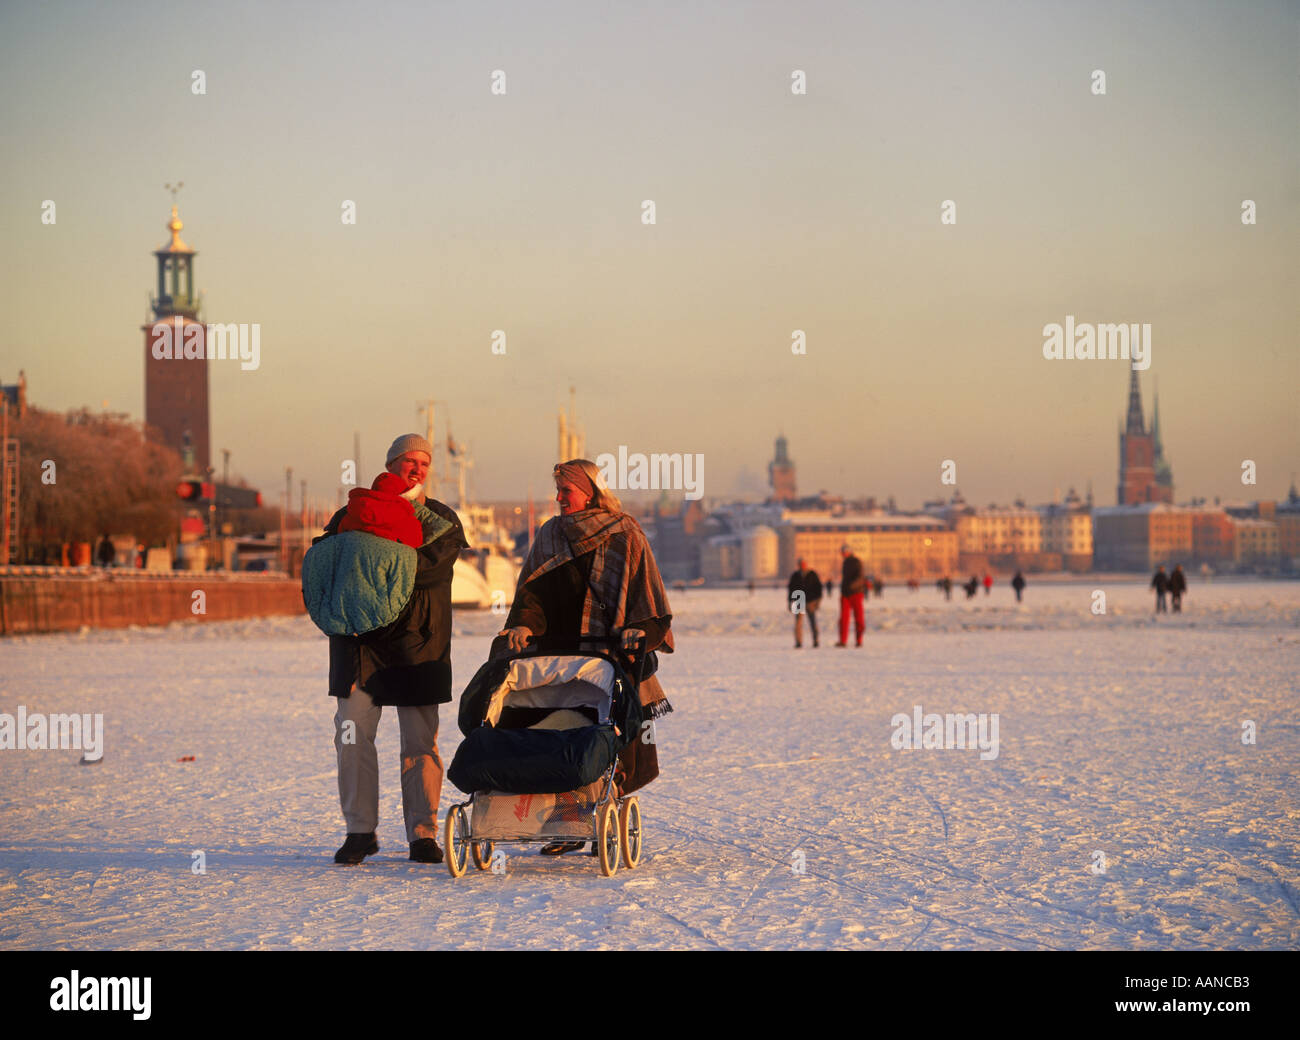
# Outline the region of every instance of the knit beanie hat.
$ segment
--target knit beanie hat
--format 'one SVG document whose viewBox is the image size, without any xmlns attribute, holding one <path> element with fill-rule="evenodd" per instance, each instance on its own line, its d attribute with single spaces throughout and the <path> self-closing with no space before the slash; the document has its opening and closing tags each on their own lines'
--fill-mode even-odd
<svg viewBox="0 0 1300 1040">
<path fill-rule="evenodd" d="M 407 452 L 418 451 L 426 453 L 432 460 L 433 450 L 429 442 L 423 437 L 417 434 L 409 434 L 400 436 L 393 442 L 388 451 L 385 462 L 386 466 L 398 457 Z"/>
</svg>

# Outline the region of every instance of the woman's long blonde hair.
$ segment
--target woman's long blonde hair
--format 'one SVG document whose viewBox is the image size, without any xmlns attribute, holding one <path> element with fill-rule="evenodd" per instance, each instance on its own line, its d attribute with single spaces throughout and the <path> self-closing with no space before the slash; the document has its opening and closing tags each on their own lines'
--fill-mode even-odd
<svg viewBox="0 0 1300 1040">
<path fill-rule="evenodd" d="M 623 507 L 619 498 L 608 488 L 598 468 L 592 461 L 585 459 L 574 459 L 555 465 L 552 476 L 561 477 L 564 467 L 575 467 L 585 475 L 593 487 L 593 496 L 588 507 L 601 509 L 616 513 L 623 512 Z"/>
</svg>

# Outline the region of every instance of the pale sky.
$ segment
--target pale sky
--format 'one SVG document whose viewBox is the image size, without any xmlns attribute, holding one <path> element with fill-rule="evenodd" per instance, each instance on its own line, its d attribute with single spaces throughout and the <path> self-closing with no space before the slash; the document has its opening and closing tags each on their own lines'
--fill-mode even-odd
<svg viewBox="0 0 1300 1040">
<path fill-rule="evenodd" d="M 1042 326 L 1065 320 L 1151 324 L 1153 363 L 1142 378 L 1148 421 L 1154 379 L 1178 497 L 1280 498 L 1299 465 L 1300 264 L 1300 9 L 1294 3 L 236 3 L 0 5 L 0 380 L 26 369 L 31 401 L 47 409 L 107 405 L 142 418 L 144 313 L 171 201 L 163 182 L 185 181 L 179 203 L 209 321 L 262 324 L 260 369 L 213 362 L 212 453 L 273 496 L 288 464 L 314 495 L 332 499 L 356 429 L 362 436 L 361 478 L 368 484 L 396 434 L 423 431 L 415 400 L 432 396 L 475 452 L 474 488 L 482 499 L 549 495 L 557 409 L 575 383 L 590 456 L 609 450 L 703 453 L 708 500 L 762 475 L 784 429 L 802 490 L 896 497 L 906 507 L 941 494 L 940 462 L 955 460 L 959 487 L 971 502 L 1043 501 L 1092 479 L 1098 504 L 1113 504 L 1129 369 L 1124 361 L 1046 361 Z M 1240 485 L 1242 460 L 1256 461 L 1258 487 Z M 492 330 L 506 330 L 507 354 L 491 354 Z M 956 225 L 939 223 L 943 200 L 956 202 Z M 791 354 L 794 329 L 807 333 L 807 355 Z M 57 202 L 57 225 L 40 222 L 45 199 Z M 794 69 L 807 74 L 807 95 L 790 92 Z M 356 201 L 357 224 L 341 223 L 342 201 Z M 1257 224 L 1241 224 L 1244 199 L 1256 202 Z M 506 95 L 490 93 L 496 69 L 506 72 Z M 205 72 L 206 95 L 191 92 L 193 70 Z M 656 202 L 656 224 L 641 223 L 645 199 Z M 1106 94 L 1093 94 L 1093 70 L 1105 71 Z"/>
</svg>

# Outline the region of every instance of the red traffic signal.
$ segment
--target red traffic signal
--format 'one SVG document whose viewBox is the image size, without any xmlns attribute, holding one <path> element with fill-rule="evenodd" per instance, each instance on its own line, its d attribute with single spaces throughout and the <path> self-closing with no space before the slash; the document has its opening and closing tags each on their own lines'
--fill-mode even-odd
<svg viewBox="0 0 1300 1040">
<path fill-rule="evenodd" d="M 211 500 L 215 498 L 215 484 L 196 480 L 181 480 L 177 486 L 177 493 L 179 498 L 186 501 Z"/>
</svg>

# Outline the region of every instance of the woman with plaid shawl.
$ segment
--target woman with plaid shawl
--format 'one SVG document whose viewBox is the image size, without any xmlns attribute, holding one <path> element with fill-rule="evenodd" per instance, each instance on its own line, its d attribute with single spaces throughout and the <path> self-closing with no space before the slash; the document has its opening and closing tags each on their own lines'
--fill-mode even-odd
<svg viewBox="0 0 1300 1040">
<path fill-rule="evenodd" d="M 671 609 L 647 539 L 635 519 L 623 512 L 621 502 L 608 488 L 595 464 L 582 458 L 556 465 L 554 475 L 561 515 L 548 520 L 539 531 L 523 564 L 510 614 L 492 649 L 492 655 L 523 649 L 531 641 L 546 652 L 574 653 L 583 639 L 621 633 L 623 649 L 628 652 L 643 635 L 647 651 L 672 652 Z M 644 786 L 659 774 L 655 744 L 637 739 L 621 753 L 617 780 L 621 797 Z M 673 711 L 656 676 L 652 675 L 641 681 L 640 696 L 646 719 L 656 719 Z M 542 848 L 543 855 L 581 850 L 583 842 L 555 842 Z"/>
</svg>

